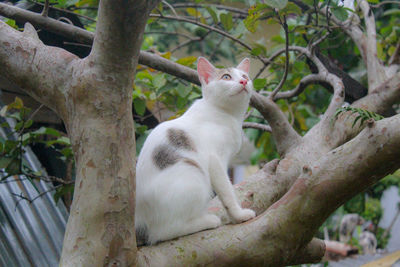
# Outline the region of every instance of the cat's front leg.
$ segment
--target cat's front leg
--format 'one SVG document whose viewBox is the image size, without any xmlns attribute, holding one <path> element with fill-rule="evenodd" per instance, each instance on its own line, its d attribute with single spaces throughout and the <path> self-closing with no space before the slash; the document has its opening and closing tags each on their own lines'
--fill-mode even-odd
<svg viewBox="0 0 400 267">
<path fill-rule="evenodd" d="M 210 158 L 209 171 L 211 183 L 214 190 L 217 194 L 222 203 L 226 209 L 229 215 L 233 218 L 235 222 L 243 222 L 255 217 L 256 215 L 254 211 L 250 209 L 244 209 L 240 206 L 238 201 L 234 192 L 233 186 L 230 181 L 225 169 L 221 163 L 220 159 L 216 155 L 211 155 Z"/>
</svg>

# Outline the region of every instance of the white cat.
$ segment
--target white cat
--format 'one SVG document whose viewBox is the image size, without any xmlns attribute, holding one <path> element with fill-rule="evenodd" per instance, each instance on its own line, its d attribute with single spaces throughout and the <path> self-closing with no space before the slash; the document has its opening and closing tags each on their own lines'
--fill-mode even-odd
<svg viewBox="0 0 400 267">
<path fill-rule="evenodd" d="M 136 176 L 136 202 L 135 223 L 138 239 L 146 239 L 147 245 L 211 228 L 217 228 L 221 223 L 220 218 L 215 215 L 207 213 L 207 205 L 213 195 L 213 189 L 235 222 L 243 222 L 255 217 L 255 212 L 249 209 L 243 209 L 239 204 L 227 174 L 228 164 L 232 157 L 239 151 L 242 141 L 242 122 L 249 103 L 252 89 L 252 83 L 248 76 L 250 61 L 246 57 L 236 68 L 220 69 L 216 68 L 202 56 L 198 60 L 197 68 L 202 87 L 203 98 L 198 100 L 179 118 L 159 124 L 148 137 L 138 158 Z"/>
</svg>

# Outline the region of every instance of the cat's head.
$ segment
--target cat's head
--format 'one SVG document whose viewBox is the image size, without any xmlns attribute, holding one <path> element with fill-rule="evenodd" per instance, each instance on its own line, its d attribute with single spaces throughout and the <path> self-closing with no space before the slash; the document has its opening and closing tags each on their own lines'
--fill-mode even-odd
<svg viewBox="0 0 400 267">
<path fill-rule="evenodd" d="M 253 88 L 252 82 L 249 77 L 250 61 L 248 58 L 243 59 L 237 67 L 221 69 L 216 68 L 208 61 L 203 57 L 199 57 L 197 65 L 197 69 L 202 88 L 203 98 L 211 102 L 216 105 L 221 106 L 225 108 L 229 108 L 233 105 L 237 107 L 246 105 L 246 109 L 249 102 Z"/>
</svg>

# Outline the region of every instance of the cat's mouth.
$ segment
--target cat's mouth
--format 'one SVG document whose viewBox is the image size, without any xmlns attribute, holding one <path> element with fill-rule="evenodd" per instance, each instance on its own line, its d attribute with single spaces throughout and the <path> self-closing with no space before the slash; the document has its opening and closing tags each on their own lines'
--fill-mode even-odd
<svg viewBox="0 0 400 267">
<path fill-rule="evenodd" d="M 248 91 L 246 87 L 244 85 L 238 92 L 231 95 L 232 96 L 234 96 L 242 93 L 243 92 L 249 93 L 248 92 Z"/>
</svg>

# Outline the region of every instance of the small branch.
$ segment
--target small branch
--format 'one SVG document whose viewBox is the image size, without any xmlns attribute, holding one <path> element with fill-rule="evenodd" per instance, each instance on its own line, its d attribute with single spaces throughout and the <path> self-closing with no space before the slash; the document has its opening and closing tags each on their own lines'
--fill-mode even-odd
<svg viewBox="0 0 400 267">
<path fill-rule="evenodd" d="M 400 5 L 400 2 L 398 1 L 381 1 L 380 3 L 376 4 L 371 4 L 371 7 L 376 8 L 378 8 L 382 6 L 382 5 L 391 4 L 395 4 Z"/>
<path fill-rule="evenodd" d="M 309 74 L 301 79 L 301 80 L 295 88 L 289 91 L 281 92 L 280 92 L 276 95 L 274 99 L 275 101 L 281 99 L 287 99 L 298 95 L 302 93 L 307 86 L 311 84 L 320 82 L 326 80 L 319 74 Z"/>
<path fill-rule="evenodd" d="M 65 9 L 58 8 L 53 6 L 49 6 L 49 9 L 51 9 L 65 13 L 67 13 L 75 16 L 80 17 L 87 20 L 92 22 L 96 22 L 96 20 L 90 17 L 77 13 L 75 13 L 69 10 Z M 36 1 L 28 0 L 28 2 L 31 2 L 41 6 L 45 7 L 45 5 L 46 4 L 41 3 Z M 97 7 L 94 9 L 97 10 Z M 42 10 L 44 11 L 45 8 Z M 75 8 L 78 9 L 80 8 Z"/>
<path fill-rule="evenodd" d="M 185 41 L 181 43 L 177 46 L 169 51 L 172 53 L 173 53 L 177 50 L 178 50 L 183 47 L 190 44 L 191 43 L 195 42 L 200 41 L 203 39 L 199 37 L 200 38 L 193 38 Z"/>
<path fill-rule="evenodd" d="M 267 132 L 272 132 L 272 130 L 270 126 L 258 123 L 252 122 L 244 122 L 242 126 L 242 128 L 251 128 L 261 130 Z"/>
<path fill-rule="evenodd" d="M 204 8 L 208 6 L 213 6 L 217 8 L 218 9 L 220 9 L 228 11 L 239 14 L 243 19 L 247 17 L 248 13 L 247 10 L 245 10 L 228 6 L 221 5 L 215 4 L 205 5 L 207 4 L 186 3 L 176 3 L 171 5 L 175 8 L 185 8 L 189 7 L 196 8 Z"/>
<path fill-rule="evenodd" d="M 48 16 L 49 6 L 49 0 L 46 0 L 44 6 L 43 10 L 41 14 L 42 16 L 46 17 Z"/>
<path fill-rule="evenodd" d="M 390 58 L 388 64 L 391 65 L 396 64 L 400 64 L 400 59 L 399 61 L 400 55 L 400 42 L 399 40 L 396 46 L 396 48 L 394 52 Z"/>
<path fill-rule="evenodd" d="M 204 24 L 200 22 L 182 17 L 178 17 L 156 14 L 150 14 L 150 17 L 153 17 L 163 19 L 174 20 L 193 24 L 212 31 L 226 37 L 239 44 L 248 50 L 252 50 L 252 48 L 248 45 L 235 37 L 229 34 L 224 31 L 214 27 Z"/>
<path fill-rule="evenodd" d="M 285 34 L 285 67 L 284 74 L 279 84 L 278 85 L 272 92 L 269 96 L 272 100 L 273 99 L 282 87 L 286 80 L 288 74 L 289 64 L 289 48 L 288 50 L 289 44 L 289 38 L 288 27 L 285 16 L 283 16 L 283 22 L 282 22 L 279 16 L 279 19 L 280 23 L 282 26 L 284 30 Z"/>
<path fill-rule="evenodd" d="M 165 0 L 162 0 L 162 3 L 168 7 L 177 18 L 178 16 L 178 15 L 175 10 L 174 7 Z"/>
<path fill-rule="evenodd" d="M 73 184 L 76 182 L 74 181 L 67 181 L 61 178 L 54 176 L 48 176 L 50 175 L 42 176 L 23 172 L 23 175 L 30 178 L 30 179 L 34 179 L 41 180 L 45 182 L 53 183 L 54 182 L 59 183 L 63 185 L 68 185 Z"/>
<path fill-rule="evenodd" d="M 175 35 L 180 36 L 188 39 L 192 39 L 192 37 L 186 34 L 176 32 L 172 32 L 158 31 L 146 31 L 148 32 L 144 32 L 144 34 L 158 34 Z"/>
<path fill-rule="evenodd" d="M 10 193 L 14 196 L 18 197 L 20 199 L 16 202 L 15 211 L 22 200 L 28 201 L 30 205 L 32 203 L 37 199 L 48 193 L 53 191 L 62 186 L 63 185 L 59 185 L 42 192 L 35 197 L 31 199 L 23 195 L 22 192 L 20 194 L 12 193 Z"/>
</svg>

